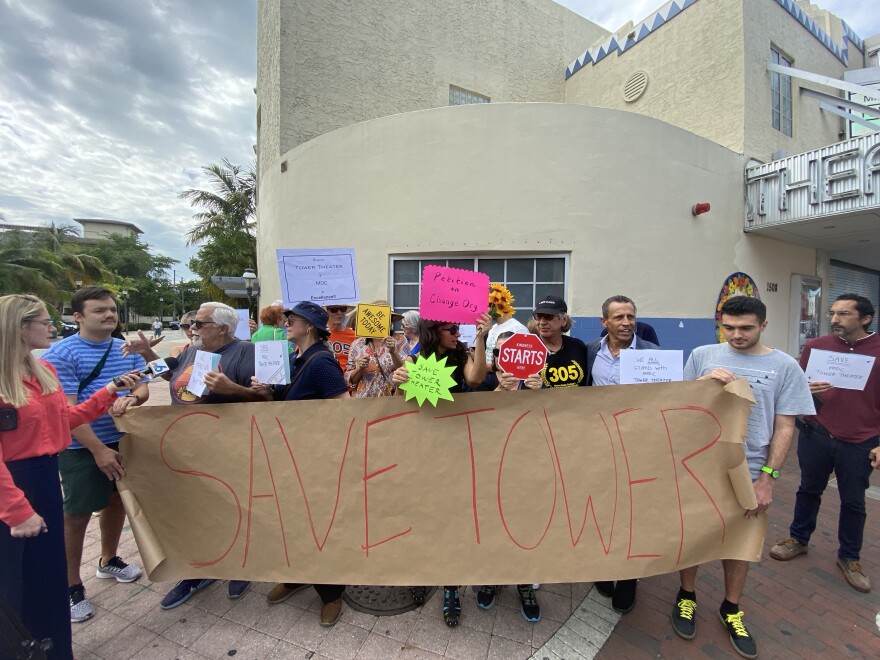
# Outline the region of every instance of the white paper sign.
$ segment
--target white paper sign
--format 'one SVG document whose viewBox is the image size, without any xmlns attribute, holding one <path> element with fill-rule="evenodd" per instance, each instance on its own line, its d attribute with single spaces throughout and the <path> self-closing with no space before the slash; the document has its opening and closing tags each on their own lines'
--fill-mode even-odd
<svg viewBox="0 0 880 660">
<path fill-rule="evenodd" d="M 290 365 L 287 340 L 272 340 L 270 341 L 262 341 L 255 343 L 255 376 L 261 383 L 270 384 L 290 384 Z"/>
<path fill-rule="evenodd" d="M 247 309 L 236 309 L 239 319 L 239 321 L 235 331 L 235 337 L 242 340 L 250 340 L 251 334 L 249 324 L 249 318 L 250 311 Z"/>
<path fill-rule="evenodd" d="M 476 324 L 463 324 L 459 326 L 460 333 L 459 340 L 468 347 L 471 347 L 475 345 L 476 337 Z"/>
<path fill-rule="evenodd" d="M 816 382 L 827 382 L 836 387 L 843 389 L 864 390 L 875 360 L 874 356 L 812 349 L 806 371 L 808 380 Z"/>
<path fill-rule="evenodd" d="M 189 392 L 198 397 L 203 396 L 209 389 L 204 381 L 204 377 L 209 371 L 214 371 L 218 368 L 221 356 L 210 352 L 198 350 L 194 359 L 190 379 L 186 387 Z"/>
<path fill-rule="evenodd" d="M 311 301 L 322 306 L 333 305 L 351 305 L 359 302 L 359 293 L 354 248 L 340 248 L 338 249 L 282 249 L 276 250 L 277 261 L 284 305 L 288 308 L 301 301 Z"/>
<path fill-rule="evenodd" d="M 627 349 L 620 352 L 620 384 L 675 382 L 683 380 L 683 350 L 639 350 Z"/>
</svg>

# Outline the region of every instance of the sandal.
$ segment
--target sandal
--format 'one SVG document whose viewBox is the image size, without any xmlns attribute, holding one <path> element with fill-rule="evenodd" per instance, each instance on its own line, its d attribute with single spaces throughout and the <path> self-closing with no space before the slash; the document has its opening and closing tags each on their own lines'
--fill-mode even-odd
<svg viewBox="0 0 880 660">
<path fill-rule="evenodd" d="M 460 621 L 461 609 L 458 588 L 454 587 L 452 588 L 444 588 L 444 595 L 443 614 L 444 620 L 447 626 L 454 627 L 458 625 Z"/>
<path fill-rule="evenodd" d="M 427 587 L 423 586 L 408 587 L 411 596 L 414 603 L 419 606 L 423 605 L 426 601 Z"/>
</svg>

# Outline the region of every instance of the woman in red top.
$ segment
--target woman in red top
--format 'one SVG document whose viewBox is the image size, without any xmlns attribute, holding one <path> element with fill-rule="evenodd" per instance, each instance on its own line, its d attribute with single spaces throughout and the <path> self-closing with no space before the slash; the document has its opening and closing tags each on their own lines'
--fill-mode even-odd
<svg viewBox="0 0 880 660">
<path fill-rule="evenodd" d="M 0 598 L 6 610 L 18 615 L 35 640 L 52 640 L 51 658 L 72 658 L 71 634 L 63 531 L 62 498 L 58 473 L 57 454 L 71 443 L 71 429 L 98 418 L 110 408 L 118 388 L 111 382 L 86 401 L 76 406 L 69 405 L 52 366 L 32 356 L 31 351 L 49 347 L 53 326 L 46 306 L 39 298 L 29 295 L 0 296 L 0 460 Z M 124 389 L 132 387 L 141 378 L 129 375 L 123 377 Z M 4 657 L 13 650 L 3 648 L 0 640 L 0 656 Z"/>
</svg>

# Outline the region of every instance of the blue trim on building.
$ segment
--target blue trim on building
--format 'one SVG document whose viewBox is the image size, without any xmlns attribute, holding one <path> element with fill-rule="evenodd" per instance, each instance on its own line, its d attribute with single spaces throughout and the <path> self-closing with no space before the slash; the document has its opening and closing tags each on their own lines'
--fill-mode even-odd
<svg viewBox="0 0 880 660">
<path fill-rule="evenodd" d="M 838 45 L 834 43 L 830 35 L 825 32 L 796 4 L 795 0 L 777 0 L 778 4 L 784 8 L 792 16 L 843 63 L 848 66 L 848 44 L 852 43 L 858 50 L 864 52 L 864 42 L 850 27 L 846 22 L 841 19 L 843 34 L 842 44 Z"/>
<path fill-rule="evenodd" d="M 716 343 L 714 318 L 665 318 L 643 317 L 639 316 L 638 320 L 649 324 L 656 330 L 662 349 L 683 350 L 685 362 L 694 348 L 701 345 Z M 575 323 L 569 333 L 587 343 L 600 336 L 602 328 L 599 317 L 574 317 Z"/>
<path fill-rule="evenodd" d="M 635 38 L 627 38 L 625 43 L 618 43 L 616 35 L 610 35 L 605 42 L 586 51 L 568 65 L 564 76 L 566 80 L 589 62 L 594 65 L 615 51 L 619 55 L 641 41 L 667 22 L 698 1 L 696 0 L 672 0 L 631 30 L 635 33 Z"/>
<path fill-rule="evenodd" d="M 618 43 L 616 35 L 610 35 L 605 42 L 586 51 L 568 65 L 565 72 L 566 81 L 588 63 L 595 65 L 614 51 L 619 55 L 644 39 L 672 19 L 694 4 L 698 0 L 672 0 L 631 30 L 637 34 L 634 38 L 629 38 L 622 44 Z M 795 0 L 775 0 L 782 7 L 843 63 L 848 66 L 848 48 L 850 43 L 864 53 L 864 42 L 845 21 L 841 20 L 843 35 L 842 43 L 838 45 L 834 43 L 830 35 L 825 32 L 796 4 Z"/>
</svg>

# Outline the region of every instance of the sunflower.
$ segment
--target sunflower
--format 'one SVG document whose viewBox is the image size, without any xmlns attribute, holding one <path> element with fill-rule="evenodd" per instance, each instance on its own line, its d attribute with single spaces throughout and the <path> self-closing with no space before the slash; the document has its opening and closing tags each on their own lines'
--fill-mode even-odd
<svg viewBox="0 0 880 660">
<path fill-rule="evenodd" d="M 507 287 L 500 283 L 491 283 L 489 291 L 489 312 L 494 321 L 503 316 L 512 315 L 516 310 L 511 304 L 516 300 Z"/>
</svg>

